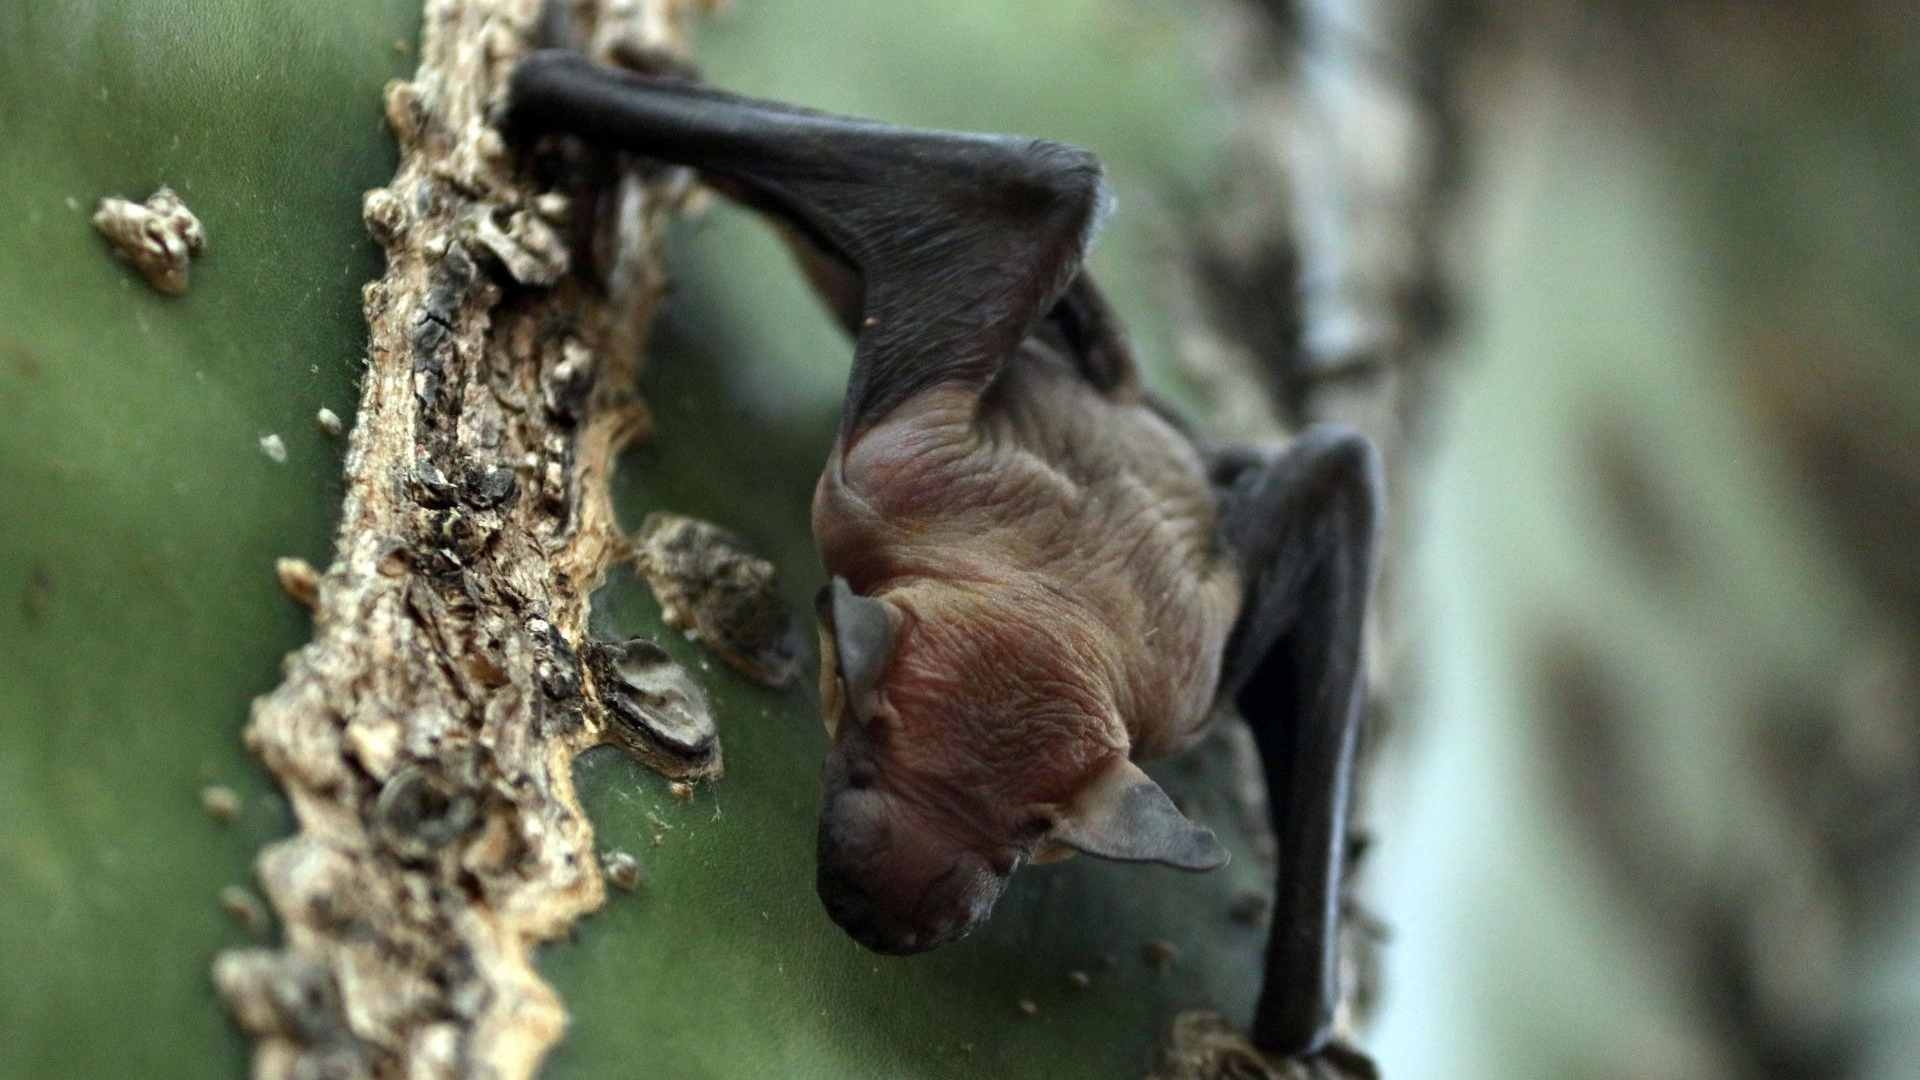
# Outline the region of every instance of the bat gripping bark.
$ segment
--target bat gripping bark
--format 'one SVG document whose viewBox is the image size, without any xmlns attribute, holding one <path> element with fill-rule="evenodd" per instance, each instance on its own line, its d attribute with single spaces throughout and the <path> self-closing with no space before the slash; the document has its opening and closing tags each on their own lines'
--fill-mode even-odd
<svg viewBox="0 0 1920 1080">
<path fill-rule="evenodd" d="M 1378 457 L 1358 434 L 1314 427 L 1281 452 L 1199 446 L 1142 393 L 1124 332 L 1081 262 L 1107 203 L 1098 161 L 1085 150 L 1033 138 L 909 130 L 736 95 L 684 79 L 603 70 L 567 52 L 534 53 L 513 74 L 507 121 L 516 135 L 567 134 L 696 169 L 715 190 L 767 215 L 794 248 L 811 282 L 856 341 L 841 427 L 815 495 L 814 529 L 831 582 L 821 596 L 822 704 L 833 743 L 824 766 L 817 888 L 829 915 L 858 940 L 882 952 L 915 952 L 961 936 L 984 920 L 1017 867 L 1072 851 L 1207 870 L 1227 859 L 1212 831 L 1189 821 L 1133 760 L 1190 746 L 1225 705 L 1245 716 L 1261 748 L 1282 862 L 1264 989 L 1253 1024 L 1255 1042 L 1275 1054 L 1311 1054 L 1327 1042 L 1338 997 L 1336 917 L 1361 690 L 1361 629 L 1373 577 L 1381 491 Z"/>
</svg>

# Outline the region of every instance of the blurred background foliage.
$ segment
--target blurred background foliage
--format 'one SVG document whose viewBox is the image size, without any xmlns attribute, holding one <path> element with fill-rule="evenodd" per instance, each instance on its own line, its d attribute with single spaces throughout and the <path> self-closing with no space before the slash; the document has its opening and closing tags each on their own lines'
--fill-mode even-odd
<svg viewBox="0 0 1920 1080">
<path fill-rule="evenodd" d="M 1425 672 L 1382 820 L 1381 903 L 1397 926 L 1378 1041 L 1385 1066 L 1426 1059 L 1420 1076 L 1899 1077 L 1920 1060 L 1915 838 L 1920 819 L 1920 600 L 1911 558 L 1920 517 L 1920 333 L 1908 279 L 1919 255 L 1920 191 L 1912 183 L 1920 73 L 1913 18 L 1902 4 L 1833 5 L 1541 5 L 1524 17 L 1482 11 L 1485 47 L 1462 78 L 1464 185 L 1457 207 L 1459 329 L 1447 352 L 1456 377 L 1441 412 L 1412 572 Z"/>
<path fill-rule="evenodd" d="M 1395 557 L 1408 659 L 1394 668 L 1397 715 L 1373 773 L 1367 902 L 1389 926 L 1373 1044 L 1389 1077 L 1905 1077 L 1919 1058 L 1920 578 L 1912 553 L 1920 517 L 1920 319 L 1908 278 L 1920 259 L 1920 21 L 1897 3 L 1742 5 L 1151 2 L 782 4 L 739 1 L 710 22 L 698 51 L 710 79 L 752 93 L 922 125 L 1027 131 L 1089 144 L 1108 161 L 1121 206 L 1094 259 L 1163 391 L 1200 405 L 1179 298 L 1233 198 L 1288 204 L 1288 183 L 1250 193 L 1223 180 L 1253 139 L 1284 163 L 1302 132 L 1291 96 L 1329 24 L 1373 84 L 1413 99 L 1445 166 L 1405 200 L 1358 212 L 1438 219 L 1427 282 L 1450 316 L 1395 360 L 1426 372 Z M 357 289 L 380 265 L 358 222 L 359 193 L 392 173 L 378 86 L 411 67 L 409 5 L 85 2 L 0 9 L 0 595 L 0 1076 L 240 1073 L 245 1055 L 205 983 L 213 949 L 245 938 L 215 903 L 286 814 L 237 743 L 246 707 L 306 631 L 268 571 L 279 554 L 324 561 L 338 491 L 336 447 L 310 427 L 321 404 L 348 416 L 363 333 Z M 982 941 L 882 974 L 802 904 L 817 736 L 805 698 L 740 685 L 712 669 L 733 777 L 681 804 L 619 757 L 590 754 L 577 773 L 603 844 L 641 854 L 652 884 L 585 923 L 542 961 L 577 1017 L 549 1072 L 598 1076 L 642 1055 L 680 1075 L 1054 1075 L 1142 1070 L 1169 1008 L 1206 1003 L 1242 1009 L 1254 974 L 1235 930 L 1194 930 L 1170 979 L 1101 937 L 1216 909 L 1249 880 L 1173 883 L 1074 864 L 1028 888 Z M 645 376 L 659 434 L 619 474 L 624 515 L 661 507 L 710 517 L 748 535 L 783 567 L 797 604 L 814 584 L 804 507 L 831 426 L 846 350 L 763 229 L 718 207 L 674 238 L 675 289 Z M 185 300 L 158 298 L 107 256 L 85 219 L 100 194 L 144 195 L 161 181 L 178 187 L 212 234 Z M 616 576 L 597 607 L 602 634 L 659 632 L 646 590 Z M 240 819 L 223 831 L 197 804 L 209 782 L 242 795 Z M 1092 996 L 1074 996 L 1064 972 L 1119 958 Z M 766 969 L 769 936 L 790 950 L 793 968 Z M 1270 315 L 1294 311 L 1291 288 L 1269 287 Z M 258 451 L 266 433 L 284 436 L 285 465 Z"/>
</svg>

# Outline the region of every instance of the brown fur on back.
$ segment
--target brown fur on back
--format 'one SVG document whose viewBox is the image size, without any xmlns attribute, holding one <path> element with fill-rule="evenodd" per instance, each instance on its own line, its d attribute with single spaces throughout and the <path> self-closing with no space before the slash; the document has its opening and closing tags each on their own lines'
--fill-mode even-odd
<svg viewBox="0 0 1920 1080">
<path fill-rule="evenodd" d="M 911 402 L 832 457 L 815 494 L 814 525 L 825 565 L 863 594 L 884 598 L 907 616 L 885 691 L 906 726 L 902 765 L 977 792 L 985 784 L 1032 800 L 1064 796 L 1086 767 L 1121 748 L 1140 758 L 1170 753 L 1193 741 L 1210 717 L 1222 652 L 1237 613 L 1241 582 L 1216 542 L 1217 506 L 1199 457 L 1186 438 L 1143 404 L 1104 398 L 1057 357 L 1029 344 L 977 405 L 963 393 L 934 389 Z"/>
</svg>

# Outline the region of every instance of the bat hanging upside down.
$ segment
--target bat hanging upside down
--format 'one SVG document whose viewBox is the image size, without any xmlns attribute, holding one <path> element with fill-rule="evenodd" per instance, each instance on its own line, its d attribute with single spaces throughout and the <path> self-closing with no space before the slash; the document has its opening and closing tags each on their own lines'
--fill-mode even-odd
<svg viewBox="0 0 1920 1080">
<path fill-rule="evenodd" d="M 1098 159 L 1076 147 L 1030 138 L 910 130 L 737 96 L 691 80 L 603 69 L 568 51 L 542 51 L 525 58 L 512 77 L 506 126 L 519 138 L 555 132 L 696 169 L 710 187 L 769 216 L 793 245 L 810 280 L 856 341 L 839 432 L 813 496 L 812 527 L 831 582 L 820 598 L 823 714 L 829 733 L 818 837 L 817 890 L 830 916 L 859 942 L 882 952 L 911 953 L 957 939 L 982 923 L 1018 867 L 1076 853 L 1206 871 L 1229 858 L 1211 831 L 1189 821 L 1135 762 L 1190 747 L 1223 711 L 1244 715 L 1260 745 L 1281 861 L 1255 1042 L 1280 1054 L 1310 1053 L 1327 1041 L 1337 1000 L 1336 926 L 1347 802 L 1360 710 L 1362 626 L 1374 565 L 1382 483 L 1372 447 L 1353 431 L 1315 426 L 1278 453 L 1201 445 L 1144 392 L 1124 335 L 1082 261 L 1107 203 Z"/>
</svg>

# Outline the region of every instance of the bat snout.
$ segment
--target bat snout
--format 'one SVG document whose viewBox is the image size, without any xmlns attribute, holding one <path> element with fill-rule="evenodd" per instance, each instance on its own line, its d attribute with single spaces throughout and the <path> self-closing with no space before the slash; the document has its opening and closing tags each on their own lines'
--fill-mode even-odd
<svg viewBox="0 0 1920 1080">
<path fill-rule="evenodd" d="M 882 954 L 905 955 L 925 951 L 965 936 L 986 919 L 1005 882 L 978 855 L 942 843 L 896 815 L 889 799 L 872 792 L 856 791 L 830 798 L 822 811 L 815 888 L 830 918 L 860 944 Z"/>
<path fill-rule="evenodd" d="M 874 952 L 891 955 L 907 955 L 928 950 L 946 939 L 936 932 L 923 934 L 917 929 L 883 917 L 869 893 L 824 860 L 818 868 L 816 883 L 817 892 L 830 917 L 853 939 Z"/>
</svg>

